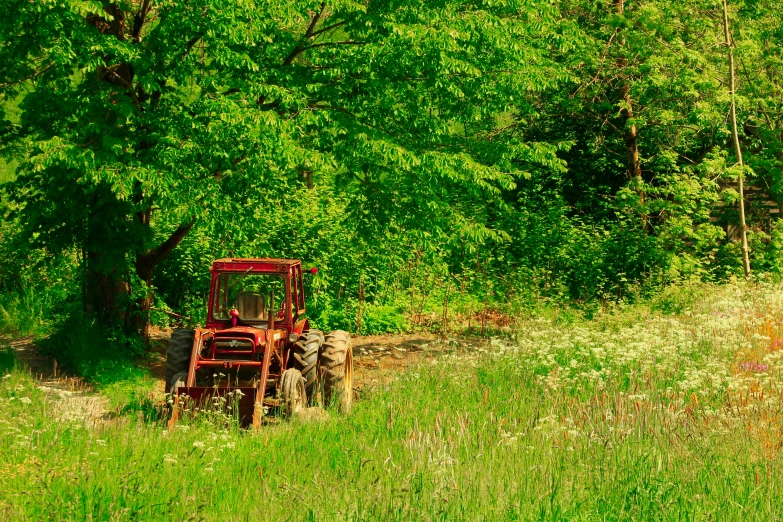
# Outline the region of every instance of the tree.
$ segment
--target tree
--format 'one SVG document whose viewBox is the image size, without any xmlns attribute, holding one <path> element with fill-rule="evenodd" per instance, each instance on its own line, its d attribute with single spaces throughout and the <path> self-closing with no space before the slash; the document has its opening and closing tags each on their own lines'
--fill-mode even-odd
<svg viewBox="0 0 783 522">
<path fill-rule="evenodd" d="M 331 183 L 356 196 L 349 211 L 367 237 L 389 226 L 420 231 L 425 237 L 444 238 L 444 230 L 457 230 L 449 236 L 476 246 L 489 237 L 501 237 L 481 201 L 502 201 L 501 193 L 514 187 L 526 164 L 562 169 L 558 143 L 522 141 L 515 129 L 536 112 L 531 99 L 570 80 L 570 74 L 549 56 L 554 48 L 564 53 L 581 36 L 548 2 L 515 0 L 492 5 L 478 1 L 263 2 L 226 0 L 102 2 L 1 0 L 0 5 L 8 21 L 0 39 L 0 91 L 5 99 L 24 93 L 20 123 L 5 122 L 8 154 L 22 159 L 12 190 L 22 230 L 20 237 L 54 252 L 77 248 L 82 254 L 85 311 L 145 335 L 155 268 L 196 225 L 232 220 L 237 209 L 251 214 L 265 204 L 257 199 L 273 184 L 311 171 L 313 183 Z"/>
<path fill-rule="evenodd" d="M 576 227 L 589 229 L 575 235 L 600 237 L 593 231 L 602 229 L 612 241 L 626 250 L 610 247 L 603 278 L 610 287 L 625 278 L 632 283 L 649 279 L 655 273 L 665 280 L 697 272 L 711 272 L 715 251 L 725 234 L 711 219 L 719 189 L 715 174 L 701 167 L 709 152 L 725 145 L 723 90 L 715 69 L 716 59 L 711 50 L 720 34 L 714 7 L 696 1 L 588 2 L 577 0 L 561 3 L 564 14 L 577 22 L 587 36 L 574 51 L 558 57 L 576 77 L 576 86 L 541 98 L 536 125 L 527 128 L 524 140 L 550 139 L 574 142 L 573 147 L 561 153 L 569 169 L 557 178 L 543 172 L 548 180 L 556 179 Z M 618 276 L 619 259 L 629 260 L 622 270 L 627 276 Z M 589 284 L 588 296 L 600 290 Z M 641 235 L 633 227 L 645 230 Z"/>
<path fill-rule="evenodd" d="M 737 122 L 735 92 L 735 77 L 734 56 L 732 46 L 729 24 L 727 0 L 723 0 L 723 23 L 725 40 L 729 61 L 729 72 L 730 80 L 729 84 L 731 101 L 730 111 L 732 139 L 736 156 L 740 171 L 738 178 L 739 205 L 741 243 L 742 259 L 745 276 L 749 277 L 751 273 L 747 234 L 747 227 L 745 215 L 745 203 L 743 182 L 744 174 L 744 166 L 737 128 Z"/>
</svg>

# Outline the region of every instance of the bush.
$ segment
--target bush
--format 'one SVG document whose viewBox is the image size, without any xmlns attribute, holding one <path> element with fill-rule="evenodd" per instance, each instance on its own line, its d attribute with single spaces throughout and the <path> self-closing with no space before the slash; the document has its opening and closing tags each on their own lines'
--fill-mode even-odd
<svg viewBox="0 0 783 522">
<path fill-rule="evenodd" d="M 12 370 L 17 366 L 15 355 L 13 351 L 9 346 L 4 348 L 0 347 L 0 374 L 4 374 L 8 373 Z"/>
<path fill-rule="evenodd" d="M 137 361 L 145 352 L 144 347 L 139 339 L 127 336 L 120 331 L 101 328 L 93 321 L 84 319 L 80 311 L 75 311 L 53 335 L 39 342 L 42 352 L 56 359 L 60 365 L 73 371 L 98 387 L 107 386 L 114 383 L 135 379 L 147 373 L 138 367 Z"/>
<path fill-rule="evenodd" d="M 388 333 L 399 333 L 407 331 L 410 327 L 410 323 L 403 313 L 396 307 L 389 305 L 379 305 L 371 304 L 362 309 L 362 318 L 360 328 L 360 333 L 368 335 Z"/>
</svg>

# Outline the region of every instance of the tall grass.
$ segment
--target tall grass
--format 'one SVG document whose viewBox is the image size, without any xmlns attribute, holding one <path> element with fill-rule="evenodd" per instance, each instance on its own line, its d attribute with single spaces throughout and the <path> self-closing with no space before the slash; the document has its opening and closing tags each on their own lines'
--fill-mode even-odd
<svg viewBox="0 0 783 522">
<path fill-rule="evenodd" d="M 405 372 L 365 373 L 353 412 L 345 417 L 334 413 L 324 421 L 272 423 L 256 433 L 194 420 L 169 432 L 161 422 L 140 421 L 136 416 L 91 423 L 57 420 L 62 402 L 46 395 L 22 372 L 14 371 L 0 385 L 0 519 L 108 520 L 779 520 L 783 512 L 783 396 L 783 294 L 780 287 L 706 287 L 697 295 L 681 299 L 680 315 L 661 315 L 659 306 L 635 306 L 587 322 L 576 319 L 569 324 L 540 318 L 527 321 L 514 340 L 497 340 L 471 349 L 429 350 Z"/>
<path fill-rule="evenodd" d="M 15 335 L 41 335 L 49 331 L 51 324 L 51 303 L 43 295 L 24 289 L 18 292 L 10 292 L 0 293 L 0 333 Z"/>
</svg>

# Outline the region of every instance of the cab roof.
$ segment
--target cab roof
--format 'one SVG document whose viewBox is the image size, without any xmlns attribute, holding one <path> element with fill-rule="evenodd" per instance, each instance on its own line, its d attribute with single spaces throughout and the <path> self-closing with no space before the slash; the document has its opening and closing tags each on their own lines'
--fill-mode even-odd
<svg viewBox="0 0 783 522">
<path fill-rule="evenodd" d="M 273 272 L 282 271 L 288 271 L 289 268 L 301 264 L 300 260 L 272 258 L 222 258 L 214 261 L 212 267 L 212 271 L 219 271 L 223 270 L 232 271 L 236 270 L 269 271 Z"/>
<path fill-rule="evenodd" d="M 273 258 L 221 258 L 214 261 L 214 263 L 244 263 L 242 264 L 251 263 L 271 263 L 289 266 L 302 263 L 300 260 Z"/>
</svg>

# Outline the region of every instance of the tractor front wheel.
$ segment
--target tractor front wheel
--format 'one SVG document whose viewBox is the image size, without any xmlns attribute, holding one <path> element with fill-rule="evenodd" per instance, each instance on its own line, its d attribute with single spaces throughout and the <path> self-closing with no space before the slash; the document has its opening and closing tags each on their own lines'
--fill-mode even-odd
<svg viewBox="0 0 783 522">
<path fill-rule="evenodd" d="M 172 387 L 177 381 L 173 378 L 184 372 L 186 377 L 189 369 L 191 353 L 195 335 L 195 331 L 191 329 L 177 329 L 172 334 L 169 343 L 167 355 L 165 382 L 165 389 L 167 393 L 171 391 Z"/>
<path fill-rule="evenodd" d="M 186 384 L 188 373 L 187 371 L 178 372 L 172 379 L 171 387 L 167 389 L 166 392 L 172 395 L 176 395 L 178 388 L 187 386 Z"/>
<path fill-rule="evenodd" d="M 326 334 L 319 360 L 319 369 L 323 385 L 324 403 L 327 406 L 333 402 L 337 403 L 339 410 L 344 413 L 348 412 L 351 408 L 353 396 L 352 379 L 352 342 L 349 334 L 344 331 L 333 331 Z"/>
<path fill-rule="evenodd" d="M 281 377 L 280 397 L 281 401 L 280 405 L 284 416 L 289 417 L 299 413 L 307 407 L 307 396 L 305 390 L 305 380 L 299 370 L 291 368 L 284 371 Z"/>
<path fill-rule="evenodd" d="M 305 381 L 305 390 L 307 394 L 308 402 L 314 403 L 318 391 L 317 380 L 317 368 L 318 356 L 321 346 L 324 341 L 324 334 L 319 330 L 314 329 L 303 332 L 294 346 L 293 355 L 293 368 L 299 370 Z"/>
</svg>

